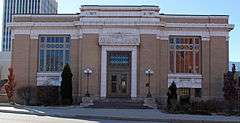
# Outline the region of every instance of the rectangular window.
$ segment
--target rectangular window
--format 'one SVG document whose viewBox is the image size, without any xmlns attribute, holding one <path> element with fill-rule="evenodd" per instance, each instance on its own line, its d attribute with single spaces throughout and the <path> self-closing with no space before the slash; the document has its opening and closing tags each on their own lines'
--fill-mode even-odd
<svg viewBox="0 0 240 123">
<path fill-rule="evenodd" d="M 171 36 L 169 40 L 170 48 L 169 62 L 170 64 L 170 72 L 173 73 L 200 73 L 200 37 L 191 37 L 175 36 Z"/>
<path fill-rule="evenodd" d="M 71 46 L 70 40 L 71 42 L 70 36 L 66 35 L 69 37 L 68 43 L 66 40 L 67 39 L 65 35 L 55 36 L 50 36 L 46 35 L 48 36 L 40 36 L 39 39 L 39 67 L 38 71 L 43 72 L 58 72 L 62 71 L 65 64 L 70 63 L 71 56 L 70 52 Z"/>
</svg>

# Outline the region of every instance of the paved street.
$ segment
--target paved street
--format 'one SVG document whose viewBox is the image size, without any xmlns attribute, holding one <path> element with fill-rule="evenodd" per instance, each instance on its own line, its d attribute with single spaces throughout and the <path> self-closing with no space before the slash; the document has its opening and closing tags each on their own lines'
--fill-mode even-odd
<svg viewBox="0 0 240 123">
<path fill-rule="evenodd" d="M 42 116 L 35 115 L 21 114 L 5 113 L 1 113 L 0 111 L 0 123 L 124 123 L 147 123 L 143 121 L 132 121 L 114 120 L 110 120 L 92 119 L 81 119 L 63 118 L 58 117 Z M 146 122 L 148 123 L 155 123 L 157 122 Z M 163 121 L 162 123 L 164 123 Z"/>
<path fill-rule="evenodd" d="M 203 123 L 218 123 L 222 122 L 235 123 L 239 123 L 240 117 L 238 116 L 211 115 L 199 115 L 177 114 L 170 114 L 162 112 L 156 109 L 110 109 L 88 108 L 82 108 L 78 106 L 56 107 L 29 106 L 25 106 L 17 105 L 13 106 L 9 105 L 2 105 L 0 108 L 0 123 L 63 123 L 67 122 L 76 123 L 82 122 L 91 123 L 113 123 L 111 122 L 120 123 L 124 122 L 133 123 L 142 123 L 150 121 L 153 123 L 158 121 L 159 122 L 184 123 L 200 122 Z M 102 120 L 95 120 L 100 119 Z"/>
</svg>

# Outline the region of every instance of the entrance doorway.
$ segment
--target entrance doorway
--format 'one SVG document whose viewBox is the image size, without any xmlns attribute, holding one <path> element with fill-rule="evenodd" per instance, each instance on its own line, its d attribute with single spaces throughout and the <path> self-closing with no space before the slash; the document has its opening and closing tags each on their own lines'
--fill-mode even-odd
<svg viewBox="0 0 240 123">
<path fill-rule="evenodd" d="M 107 86 L 108 90 L 107 93 L 108 97 L 130 97 L 131 75 L 131 52 L 121 51 L 110 51 L 112 52 L 107 52 Z"/>
</svg>

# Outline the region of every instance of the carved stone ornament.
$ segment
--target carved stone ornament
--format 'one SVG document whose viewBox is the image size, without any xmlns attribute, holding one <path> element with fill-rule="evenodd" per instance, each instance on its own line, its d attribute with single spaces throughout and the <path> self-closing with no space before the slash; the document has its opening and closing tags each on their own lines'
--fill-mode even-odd
<svg viewBox="0 0 240 123">
<path fill-rule="evenodd" d="M 168 88 L 174 80 L 175 84 L 176 83 L 177 88 L 202 88 L 202 77 L 203 79 L 202 75 L 187 74 L 183 75 L 185 74 L 169 74 L 168 77 Z"/>
<path fill-rule="evenodd" d="M 112 34 L 104 34 L 100 35 L 99 40 L 99 45 L 139 45 L 140 41 L 140 36 L 136 34 L 132 34 L 120 33 L 114 33 Z"/>
</svg>

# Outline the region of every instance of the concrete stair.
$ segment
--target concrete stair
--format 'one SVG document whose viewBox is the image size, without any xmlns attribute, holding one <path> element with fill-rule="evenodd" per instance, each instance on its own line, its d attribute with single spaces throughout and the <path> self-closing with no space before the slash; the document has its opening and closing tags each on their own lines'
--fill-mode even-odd
<svg viewBox="0 0 240 123">
<path fill-rule="evenodd" d="M 144 101 L 142 100 L 135 100 L 123 98 L 109 98 L 105 99 L 95 100 L 93 103 L 95 104 L 87 107 L 90 108 L 98 108 L 115 109 L 149 109 L 149 107 L 143 105 Z"/>
</svg>

